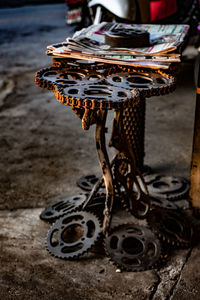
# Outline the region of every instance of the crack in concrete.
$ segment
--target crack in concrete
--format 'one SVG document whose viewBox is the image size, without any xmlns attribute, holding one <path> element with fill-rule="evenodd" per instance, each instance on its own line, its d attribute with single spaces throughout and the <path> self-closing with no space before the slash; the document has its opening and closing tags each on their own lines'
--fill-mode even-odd
<svg viewBox="0 0 200 300">
<path fill-rule="evenodd" d="M 173 293 L 173 289 L 175 289 L 177 278 L 179 278 L 182 270 L 183 270 L 184 266 L 187 262 L 191 254 L 190 251 L 184 251 L 185 253 L 186 254 L 182 253 L 182 255 L 171 261 L 164 267 L 157 271 L 156 276 L 157 274 L 157 281 L 152 287 L 151 291 L 150 300 L 167 300 L 171 299 L 170 297 Z"/>
<path fill-rule="evenodd" d="M 172 300 L 173 294 L 174 296 L 174 292 L 176 288 L 176 287 L 180 280 L 182 276 L 182 272 L 191 255 L 192 253 L 193 248 L 191 248 L 188 252 L 186 256 L 185 261 L 182 266 L 179 274 L 179 277 L 176 276 L 173 280 L 175 281 L 170 291 L 168 296 L 167 296 L 165 300 Z"/>
<path fill-rule="evenodd" d="M 161 282 L 161 278 L 155 270 L 155 274 L 157 278 L 157 279 L 156 283 L 153 285 L 153 289 L 152 292 L 149 297 L 149 300 L 153 300 L 155 293 L 156 295 L 157 289 L 158 287 Z"/>
</svg>

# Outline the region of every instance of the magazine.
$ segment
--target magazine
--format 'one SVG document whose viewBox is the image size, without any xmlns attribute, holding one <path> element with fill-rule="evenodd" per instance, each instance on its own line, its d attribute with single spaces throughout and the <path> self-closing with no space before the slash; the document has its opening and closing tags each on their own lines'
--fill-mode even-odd
<svg viewBox="0 0 200 300">
<path fill-rule="evenodd" d="M 72 38 L 67 38 L 66 41 L 60 44 L 51 45 L 47 47 L 47 54 L 62 58 L 73 58 L 114 64 L 135 66 L 137 67 L 158 68 L 165 69 L 169 68 L 170 64 L 180 62 L 180 48 L 189 29 L 189 25 L 161 25 L 143 24 L 139 25 L 131 24 L 121 24 L 119 25 L 127 29 L 135 27 L 149 31 L 150 43 L 149 47 L 137 48 L 120 48 L 112 47 L 105 43 L 105 34 L 113 25 L 113 23 L 104 22 L 97 25 L 92 25 L 77 32 L 76 32 Z"/>
<path fill-rule="evenodd" d="M 127 28 L 137 27 L 148 31 L 150 35 L 150 46 L 143 48 L 125 48 L 125 51 L 129 53 L 136 54 L 140 53 L 148 55 L 156 54 L 165 53 L 176 50 L 183 42 L 186 35 L 189 29 L 189 25 L 182 24 L 170 25 L 144 24 L 137 24 L 139 25 L 131 24 L 120 24 Z M 97 50 L 105 50 L 109 51 L 113 49 L 109 45 L 105 44 L 105 34 L 113 25 L 113 23 L 104 22 L 97 25 L 92 25 L 89 27 L 75 33 L 72 39 L 67 38 L 67 42 L 74 43 L 75 45 L 79 45 L 85 48 L 85 47 Z M 122 48 L 119 49 L 121 52 Z M 117 50 L 117 48 L 114 49 Z"/>
</svg>

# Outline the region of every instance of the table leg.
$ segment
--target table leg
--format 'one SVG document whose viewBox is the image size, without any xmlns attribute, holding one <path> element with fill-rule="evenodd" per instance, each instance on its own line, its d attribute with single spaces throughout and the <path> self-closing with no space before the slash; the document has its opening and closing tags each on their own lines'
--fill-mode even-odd
<svg viewBox="0 0 200 300">
<path fill-rule="evenodd" d="M 200 65 L 199 68 L 198 82 L 197 89 L 196 103 L 195 120 L 194 128 L 193 147 L 192 160 L 191 167 L 191 171 L 190 178 L 191 176 L 190 191 L 190 196 L 193 208 L 197 209 L 199 212 L 200 208 Z"/>
<path fill-rule="evenodd" d="M 105 139 L 105 133 L 106 131 L 105 126 L 107 114 L 107 111 L 99 111 L 99 117 L 96 126 L 96 146 L 98 157 L 102 172 L 105 184 L 106 192 L 106 197 L 104 215 L 103 230 L 103 234 L 107 233 L 110 225 L 114 200 L 114 187 L 112 173 L 108 155 L 106 148 Z"/>
<path fill-rule="evenodd" d="M 137 165 L 134 150 L 132 146 L 132 141 L 130 138 L 129 131 L 124 130 L 123 122 L 124 118 L 123 114 L 123 110 L 116 110 L 115 112 L 111 142 L 111 145 L 115 147 L 119 152 L 119 161 L 123 161 L 123 157 L 125 158 L 126 170 L 120 170 L 120 164 L 116 171 L 115 180 L 117 179 L 119 187 L 121 184 L 125 189 L 126 193 L 129 203 L 128 205 L 131 212 L 134 215 L 139 218 L 145 218 L 150 208 L 151 203 L 146 185 L 142 174 L 140 170 Z"/>
</svg>

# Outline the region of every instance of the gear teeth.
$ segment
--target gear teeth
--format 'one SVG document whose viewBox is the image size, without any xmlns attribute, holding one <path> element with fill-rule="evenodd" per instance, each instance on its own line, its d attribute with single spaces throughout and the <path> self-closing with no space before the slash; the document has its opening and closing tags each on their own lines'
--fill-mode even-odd
<svg viewBox="0 0 200 300">
<path fill-rule="evenodd" d="M 186 196 L 188 194 L 189 190 L 189 184 L 187 180 L 181 177 L 173 176 L 167 176 L 154 173 L 156 174 L 147 174 L 144 178 L 148 188 L 150 196 L 150 197 L 160 200 L 158 199 L 166 200 L 170 202 L 174 202 L 180 200 Z M 167 187 L 163 190 L 158 188 L 155 188 L 155 184 L 159 183 L 160 182 L 166 184 Z"/>
<path fill-rule="evenodd" d="M 69 260 L 73 260 L 84 254 L 90 250 L 99 240 L 101 236 L 102 228 L 101 222 L 98 217 L 91 213 L 87 212 L 79 212 L 77 213 L 70 213 L 66 215 L 61 219 L 57 220 L 51 227 L 48 232 L 45 243 L 48 251 L 50 252 L 50 254 L 58 258 Z M 65 226 L 71 229 L 72 234 L 78 233 L 76 234 L 83 234 L 77 238 L 75 242 L 70 240 L 67 241 L 62 239 L 63 234 L 63 230 L 65 230 Z M 91 221 L 95 224 L 95 228 L 96 232 L 94 232 L 93 236 L 88 237 L 89 227 L 89 223 Z M 52 241 L 53 235 L 57 231 L 57 240 L 54 242 Z M 68 247 L 67 252 L 61 251 Z M 73 232 L 75 230 L 75 226 L 78 226 L 78 230 Z M 70 222 L 66 223 L 66 221 L 68 218 Z M 82 244 L 82 248 L 78 247 Z M 62 235 L 60 234 L 62 230 Z M 83 235 L 87 234 L 87 236 Z"/>
<path fill-rule="evenodd" d="M 77 183 L 77 184 L 81 189 L 89 192 L 91 191 L 93 187 L 100 178 L 99 177 L 97 174 L 87 174 L 89 175 L 82 176 L 78 179 L 76 183 Z"/>
<path fill-rule="evenodd" d="M 40 219 L 44 221 L 49 221 L 47 222 L 52 223 L 54 222 L 61 217 L 69 213 L 70 213 L 78 211 L 80 210 L 83 204 L 86 200 L 88 195 L 87 193 L 79 193 L 79 194 L 66 198 L 55 203 L 51 205 L 44 210 L 42 212 L 40 215 Z"/>
<path fill-rule="evenodd" d="M 195 222 L 194 218 L 183 210 L 169 210 L 161 208 L 156 208 L 151 211 L 149 216 L 147 217 L 147 221 L 152 231 L 157 235 L 159 239 L 168 244 L 174 246 L 182 248 L 187 248 L 191 246 L 196 244 L 198 240 L 199 231 L 198 227 L 195 226 Z M 169 227 L 166 225 L 168 221 L 172 223 L 175 222 L 174 226 L 179 228 L 178 231 L 172 231 L 171 226 Z M 165 222 L 161 222 L 159 221 L 165 219 Z"/>
<path fill-rule="evenodd" d="M 86 211 L 92 212 L 93 214 L 101 220 L 101 222 L 103 222 L 102 220 L 103 216 L 103 212 L 105 205 L 105 199 L 106 195 L 104 193 L 101 193 L 97 194 L 94 198 L 93 196 L 92 200 L 86 208 Z M 99 208 L 98 210 L 97 212 L 97 208 Z"/>
<path fill-rule="evenodd" d="M 154 237 L 157 241 L 156 247 L 158 247 L 157 249 L 159 257 L 158 255 L 157 261 L 151 264 L 153 265 L 134 267 L 133 266 L 126 264 L 128 265 L 122 264 L 120 263 L 113 258 L 112 259 L 111 252 L 110 254 L 106 244 L 106 238 L 107 240 L 108 236 L 104 239 L 104 246 L 106 255 L 110 258 L 109 259 L 112 263 L 114 265 L 118 268 L 119 268 L 123 271 L 128 271 L 137 272 L 147 270 L 154 268 L 158 268 L 158 267 L 160 263 L 160 256 L 162 253 L 162 249 L 158 239 L 156 239 L 156 237 L 151 231 L 151 238 L 149 237 L 148 236 L 149 241 L 146 243 L 150 242 L 149 243 L 153 242 L 150 239 Z M 139 228 L 141 228 L 142 231 L 147 231 L 148 229 L 142 226 L 139 226 L 132 223 L 133 224 L 129 223 L 126 224 L 118 225 L 112 228 L 110 233 L 109 236 L 111 236 L 117 229 L 121 229 L 124 227 L 133 227 L 133 226 L 138 229 Z M 126 232 L 126 234 L 130 234 L 128 233 Z M 123 250 L 123 251 L 127 252 L 124 250 Z"/>
</svg>

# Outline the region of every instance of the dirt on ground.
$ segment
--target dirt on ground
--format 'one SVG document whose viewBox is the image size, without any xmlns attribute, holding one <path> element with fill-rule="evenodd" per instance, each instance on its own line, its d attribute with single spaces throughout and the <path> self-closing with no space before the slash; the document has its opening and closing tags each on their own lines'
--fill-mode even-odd
<svg viewBox="0 0 200 300">
<path fill-rule="evenodd" d="M 199 246 L 187 249 L 177 249 L 171 245 L 171 255 L 161 264 L 151 270 L 140 272 L 116 272 L 116 266 L 111 263 L 105 254 L 102 246 L 99 252 L 90 251 L 80 258 L 72 261 L 65 261 L 52 256 L 46 249 L 45 240 L 50 224 L 41 221 L 39 217 L 44 208 L 64 198 L 80 193 L 81 189 L 76 184 L 77 179 L 83 175 L 100 173 L 96 152 L 94 138 L 94 126 L 88 131 L 82 131 L 80 120 L 70 109 L 57 102 L 53 94 L 36 86 L 34 82 L 34 76 L 36 71 L 51 64 L 51 59 L 45 57 L 43 46 L 49 44 L 64 35 L 65 30 L 60 27 L 38 32 L 45 40 L 42 45 L 36 43 L 36 37 L 30 36 L 27 41 L 28 49 L 25 61 L 21 43 L 16 43 L 14 48 L 9 46 L 9 41 L 1 47 L 0 88 L 0 245 L 0 261 L 1 265 L 0 286 L 0 299 L 68 299 L 72 300 L 133 299 L 137 300 L 148 299 L 152 300 L 169 299 L 199 299 L 200 274 L 199 269 Z M 195 88 L 193 78 L 193 61 L 187 61 L 181 64 L 178 80 L 177 90 L 171 95 L 156 97 L 147 100 L 145 143 L 145 164 L 151 166 L 152 170 L 164 174 L 182 176 L 189 180 L 191 158 L 195 100 Z M 116 215 L 114 221 L 115 225 L 133 220 L 130 214 L 124 212 Z M 110 135 L 113 116 L 110 112 L 108 125 Z M 13 55 L 17 55 L 17 61 L 12 60 Z M 188 198 L 184 199 L 188 204 Z"/>
</svg>

